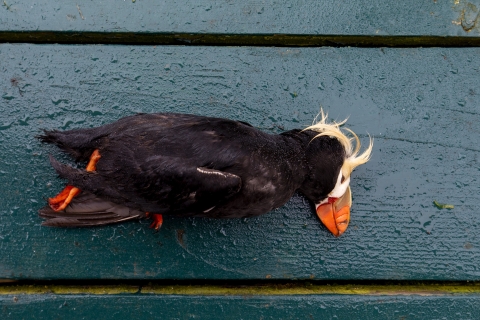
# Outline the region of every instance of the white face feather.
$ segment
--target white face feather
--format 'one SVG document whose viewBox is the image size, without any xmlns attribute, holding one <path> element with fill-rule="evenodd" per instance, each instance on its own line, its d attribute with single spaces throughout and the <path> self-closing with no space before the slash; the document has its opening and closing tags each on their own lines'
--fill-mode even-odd
<svg viewBox="0 0 480 320">
<path fill-rule="evenodd" d="M 329 194 L 328 197 L 323 200 L 319 203 L 314 205 L 318 208 L 321 205 L 328 202 L 328 198 L 339 198 L 344 195 L 349 185 L 350 181 L 350 177 L 349 177 L 342 182 L 342 171 L 340 170 L 335 187 L 334 188 Z"/>
</svg>

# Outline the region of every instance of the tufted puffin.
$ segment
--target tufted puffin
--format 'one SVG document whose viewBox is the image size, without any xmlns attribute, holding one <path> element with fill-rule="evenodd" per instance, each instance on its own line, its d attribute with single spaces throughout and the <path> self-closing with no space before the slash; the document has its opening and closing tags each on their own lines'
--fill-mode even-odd
<svg viewBox="0 0 480 320">
<path fill-rule="evenodd" d="M 347 121 L 328 123 L 326 114 L 321 110 L 320 120 L 303 130 L 297 129 L 277 134 L 265 133 L 244 122 L 219 118 L 173 113 L 139 114 L 123 118 L 113 123 L 94 128 L 76 129 L 67 131 L 47 130 L 38 138 L 43 142 L 54 144 L 80 162 L 88 162 L 85 171 L 62 164 L 50 156 L 51 164 L 61 178 L 68 180 L 66 188 L 54 197 L 48 199 L 48 205 L 38 211 L 46 226 L 69 227 L 95 226 L 148 217 L 153 218 L 152 228 L 158 229 L 162 224 L 164 215 L 205 217 L 214 218 L 241 218 L 261 215 L 283 205 L 298 191 L 307 197 L 315 206 L 318 217 L 333 235 L 340 236 L 346 229 L 350 219 L 351 195 L 349 184 L 352 170 L 369 160 L 373 144 L 372 138 L 368 147 L 360 154 L 360 141 L 353 131 L 339 127 Z"/>
</svg>

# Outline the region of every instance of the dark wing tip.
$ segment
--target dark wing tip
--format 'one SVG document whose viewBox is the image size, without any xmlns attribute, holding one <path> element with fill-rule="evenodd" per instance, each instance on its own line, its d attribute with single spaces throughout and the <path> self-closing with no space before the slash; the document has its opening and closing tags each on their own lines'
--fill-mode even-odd
<svg viewBox="0 0 480 320">
<path fill-rule="evenodd" d="M 53 211 L 48 205 L 38 210 L 38 212 L 39 216 L 43 218 L 48 218 L 54 216 L 55 216 L 55 211 Z"/>
<path fill-rule="evenodd" d="M 41 224 L 42 226 L 55 227 L 61 227 L 65 228 L 70 227 L 70 228 L 83 226 L 80 224 L 78 224 L 78 221 L 68 218 L 51 218 L 47 220 L 46 220 Z"/>
<path fill-rule="evenodd" d="M 43 129 L 42 128 L 43 134 L 36 135 L 35 138 L 39 140 L 43 143 L 58 143 L 58 139 L 56 135 L 59 132 L 56 130 L 51 130 Z"/>
</svg>

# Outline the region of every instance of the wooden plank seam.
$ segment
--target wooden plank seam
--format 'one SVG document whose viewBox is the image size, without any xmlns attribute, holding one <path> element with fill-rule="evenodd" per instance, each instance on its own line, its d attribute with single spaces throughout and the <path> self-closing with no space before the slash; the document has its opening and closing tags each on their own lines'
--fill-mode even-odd
<svg viewBox="0 0 480 320">
<path fill-rule="evenodd" d="M 144 45 L 187 45 L 210 46 L 246 46 L 259 47 L 263 46 L 288 47 L 320 47 L 324 46 L 333 47 L 396 47 L 400 48 L 435 47 L 480 47 L 480 37 L 450 36 L 407 36 L 363 35 L 312 35 L 290 34 L 227 34 L 217 33 L 213 34 L 191 33 L 149 33 L 127 32 L 91 32 L 87 31 L 77 32 L 45 31 L 24 31 L 20 32 L 6 31 L 0 31 L 0 43 L 25 43 L 48 44 L 101 44 Z"/>
</svg>

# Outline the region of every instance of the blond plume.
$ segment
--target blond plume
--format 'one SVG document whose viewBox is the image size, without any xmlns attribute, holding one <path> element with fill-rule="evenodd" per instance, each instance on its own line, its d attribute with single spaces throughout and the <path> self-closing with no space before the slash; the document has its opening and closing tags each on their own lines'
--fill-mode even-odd
<svg viewBox="0 0 480 320">
<path fill-rule="evenodd" d="M 335 138 L 341 143 L 345 150 L 346 158 L 342 167 L 342 174 L 345 180 L 347 179 L 355 168 L 369 161 L 373 147 L 373 138 L 370 137 L 369 147 L 361 154 L 359 154 L 361 147 L 360 139 L 358 137 L 353 131 L 347 128 L 339 128 L 346 123 L 347 119 L 337 123 L 338 122 L 327 123 L 327 116 L 329 115 L 324 113 L 322 108 L 314 121 L 314 124 L 304 129 L 319 132 L 313 139 L 323 136 L 327 136 Z M 347 131 L 350 137 L 345 134 L 342 130 Z M 320 115 L 321 119 L 317 120 Z"/>
</svg>

